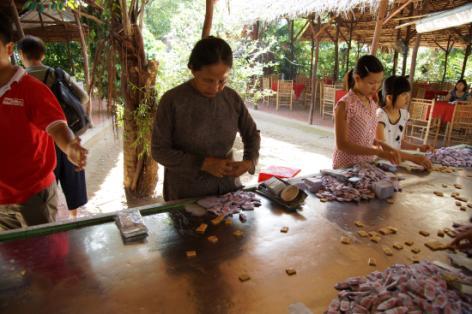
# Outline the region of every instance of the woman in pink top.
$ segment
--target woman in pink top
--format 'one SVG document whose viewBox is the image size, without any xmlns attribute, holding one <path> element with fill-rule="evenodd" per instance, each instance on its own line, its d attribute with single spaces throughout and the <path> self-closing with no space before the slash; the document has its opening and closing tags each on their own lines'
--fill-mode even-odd
<svg viewBox="0 0 472 314">
<path fill-rule="evenodd" d="M 333 168 L 341 168 L 348 167 L 363 162 L 368 162 L 373 161 L 373 157 L 377 156 L 392 162 L 398 164 L 400 160 L 399 152 L 382 142 L 377 142 L 375 139 L 377 122 L 376 113 L 377 105 L 375 100 L 378 98 L 378 91 L 383 79 L 383 67 L 381 63 L 375 56 L 369 55 L 365 55 L 359 59 L 354 69 L 349 72 L 348 77 L 349 92 L 339 100 L 335 107 L 335 124 L 336 146 L 333 157 Z"/>
</svg>

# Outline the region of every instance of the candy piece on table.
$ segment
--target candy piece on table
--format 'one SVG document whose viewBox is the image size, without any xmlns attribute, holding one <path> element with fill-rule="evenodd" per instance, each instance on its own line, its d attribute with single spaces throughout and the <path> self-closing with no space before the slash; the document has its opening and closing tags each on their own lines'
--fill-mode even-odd
<svg viewBox="0 0 472 314">
<path fill-rule="evenodd" d="M 364 224 L 360 221 L 354 221 L 355 226 L 357 226 L 359 228 L 363 228 L 364 226 Z"/>
<path fill-rule="evenodd" d="M 387 203 L 392 204 L 394 204 L 394 199 L 390 198 L 388 198 L 387 201 Z"/>
<path fill-rule="evenodd" d="M 196 232 L 200 234 L 204 234 L 206 232 L 208 225 L 204 223 L 200 224 L 198 228 L 197 227 Z"/>
<path fill-rule="evenodd" d="M 433 192 L 436 196 L 443 197 L 444 195 L 444 193 L 440 191 L 435 191 Z"/>
<path fill-rule="evenodd" d="M 420 262 L 420 260 L 418 256 L 416 255 L 414 255 L 410 257 L 409 258 L 412 262 L 416 264 Z"/>
<path fill-rule="evenodd" d="M 369 231 L 368 234 L 370 237 L 379 236 L 381 235 L 377 232 L 375 231 Z"/>
<path fill-rule="evenodd" d="M 414 242 L 412 241 L 405 241 L 405 243 L 404 241 L 405 245 L 409 246 L 413 246 L 414 244 Z"/>
<path fill-rule="evenodd" d="M 231 218 L 227 217 L 229 218 L 226 218 L 224 222 L 226 226 L 227 225 L 232 225 L 233 222 Z"/>
<path fill-rule="evenodd" d="M 381 237 L 379 236 L 374 236 L 370 237 L 370 240 L 375 243 L 377 243 L 381 241 Z"/>
<path fill-rule="evenodd" d="M 233 236 L 237 237 L 235 238 L 239 238 L 243 237 L 243 232 L 240 230 L 236 230 L 233 232 Z"/>
<path fill-rule="evenodd" d="M 431 242 L 426 242 L 425 245 L 427 247 L 433 251 L 442 250 L 444 250 L 448 248 L 448 245 L 443 243 L 439 241 L 429 241 Z"/>
<path fill-rule="evenodd" d="M 462 211 L 467 211 L 467 207 L 465 206 L 461 206 L 460 209 Z"/>
<path fill-rule="evenodd" d="M 247 274 L 242 274 L 239 276 L 239 280 L 242 282 L 248 281 L 252 278 Z"/>
<path fill-rule="evenodd" d="M 457 189 L 463 189 L 463 185 L 459 184 L 454 184 L 454 187 Z"/>
<path fill-rule="evenodd" d="M 368 232 L 367 232 L 364 230 L 360 230 L 357 232 L 359 236 L 364 238 L 369 236 Z"/>
<path fill-rule="evenodd" d="M 456 201 L 455 204 L 457 206 L 462 206 L 462 202 L 458 201 Z"/>
<path fill-rule="evenodd" d="M 444 231 L 442 230 L 438 230 L 437 232 L 437 236 L 442 237 L 446 236 L 445 235 Z"/>
<path fill-rule="evenodd" d="M 393 245 L 393 249 L 394 248 L 398 250 L 402 250 L 403 249 L 403 245 L 401 243 L 397 242 L 396 241 Z"/>
<path fill-rule="evenodd" d="M 212 225 L 216 225 L 214 226 L 218 225 L 224 220 L 225 216 L 226 215 L 222 214 L 220 215 L 215 218 L 211 220 Z"/>
<path fill-rule="evenodd" d="M 280 232 L 283 233 L 287 233 L 289 230 L 290 229 L 286 226 L 285 226 L 281 228 Z"/>
<path fill-rule="evenodd" d="M 215 236 L 209 236 L 207 239 L 210 243 L 215 244 L 218 242 L 218 238 Z"/>
<path fill-rule="evenodd" d="M 376 262 L 375 258 L 369 258 L 368 261 L 368 265 L 371 266 L 376 266 Z"/>
<path fill-rule="evenodd" d="M 419 234 L 425 237 L 427 237 L 431 234 L 429 232 L 422 230 L 421 231 L 420 229 Z"/>
<path fill-rule="evenodd" d="M 286 271 L 287 275 L 291 276 L 296 274 L 296 270 L 293 268 L 287 268 Z"/>
<path fill-rule="evenodd" d="M 386 227 L 384 228 L 379 229 L 379 233 L 383 235 L 389 235 L 394 233 L 387 227 Z"/>
<path fill-rule="evenodd" d="M 352 242 L 351 238 L 344 236 L 342 236 L 341 239 L 341 243 L 346 244 L 351 244 Z"/>
<path fill-rule="evenodd" d="M 191 250 L 193 251 L 186 251 L 186 255 L 188 258 L 192 258 L 197 256 L 197 254 L 195 250 Z"/>
<path fill-rule="evenodd" d="M 383 247 L 382 249 L 385 254 L 385 255 L 389 256 L 393 256 L 393 253 L 391 249 L 387 247 Z"/>
<path fill-rule="evenodd" d="M 411 252 L 415 254 L 419 254 L 421 251 L 421 249 L 414 247 L 416 248 L 412 248 L 411 251 Z"/>
<path fill-rule="evenodd" d="M 446 184 L 442 184 L 443 189 L 444 188 L 448 188 L 448 185 Z"/>
<path fill-rule="evenodd" d="M 396 227 L 388 226 L 387 227 L 391 232 L 391 233 L 395 234 L 398 233 L 398 229 Z"/>
<path fill-rule="evenodd" d="M 458 235 L 457 234 L 455 231 L 450 229 L 451 228 L 444 228 L 444 230 L 445 234 L 452 238 L 454 238 Z"/>
<path fill-rule="evenodd" d="M 468 202 L 468 199 L 464 197 L 460 196 L 457 196 L 456 199 L 457 200 L 464 202 Z"/>
</svg>

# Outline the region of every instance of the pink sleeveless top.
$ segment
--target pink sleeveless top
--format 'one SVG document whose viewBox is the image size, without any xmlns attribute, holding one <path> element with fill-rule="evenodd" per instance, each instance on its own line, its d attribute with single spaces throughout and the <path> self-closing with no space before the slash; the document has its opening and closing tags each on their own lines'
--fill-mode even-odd
<svg viewBox="0 0 472 314">
<path fill-rule="evenodd" d="M 347 125 L 347 137 L 348 141 L 360 145 L 370 147 L 373 145 L 375 137 L 377 123 L 376 114 L 377 104 L 371 98 L 370 101 L 369 106 L 365 106 L 355 93 L 351 89 L 345 96 L 340 99 L 336 105 L 335 110 L 340 101 L 346 103 Z M 374 156 L 364 155 L 353 155 L 340 150 L 336 146 L 333 156 L 333 169 L 348 167 L 363 162 L 369 162 L 373 161 Z"/>
</svg>

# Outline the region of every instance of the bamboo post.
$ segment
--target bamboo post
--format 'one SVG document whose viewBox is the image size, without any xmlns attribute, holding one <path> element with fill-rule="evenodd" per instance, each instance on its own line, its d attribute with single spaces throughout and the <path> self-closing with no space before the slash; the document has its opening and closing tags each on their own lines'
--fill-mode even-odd
<svg viewBox="0 0 472 314">
<path fill-rule="evenodd" d="M 339 21 L 337 18 L 336 23 L 336 29 L 334 41 L 334 55 L 335 61 L 333 75 L 333 82 L 337 82 L 339 73 L 339 30 Z"/>
<path fill-rule="evenodd" d="M 443 73 L 442 82 L 446 81 L 445 80 L 447 70 L 448 58 L 450 52 L 453 44 L 453 42 L 451 46 L 451 35 L 449 35 L 447 45 L 445 52 L 445 58 L 444 69 Z"/>
<path fill-rule="evenodd" d="M 309 114 L 309 125 L 313 124 L 313 118 L 315 102 L 317 96 L 318 88 L 317 79 L 316 81 L 319 55 L 319 42 L 318 38 L 313 37 L 312 40 L 316 39 L 315 54 L 315 58 L 313 64 L 311 80 L 312 89 L 312 93 L 310 109 Z M 317 25 L 318 31 L 321 27 L 321 18 L 319 17 L 318 16 Z M 315 33 L 314 29 L 312 29 L 312 32 Z M 313 28 L 313 25 L 310 26 Z"/>
<path fill-rule="evenodd" d="M 410 86 L 413 87 L 413 85 L 415 73 L 416 64 L 417 54 L 420 44 L 421 40 L 421 34 L 419 33 L 418 32 L 416 37 L 415 44 L 415 45 L 413 49 L 412 54 L 410 69 L 409 78 Z"/>
<path fill-rule="evenodd" d="M 381 0 L 379 6 L 376 22 L 375 29 L 372 42 L 370 54 L 375 55 L 377 50 L 383 23 L 384 18 L 388 3 L 388 0 Z"/>
<path fill-rule="evenodd" d="M 213 14 L 214 4 L 214 0 L 206 0 L 206 9 L 204 23 L 202 33 L 202 38 L 206 38 L 206 37 L 210 36 L 211 29 L 212 25 Z"/>
<path fill-rule="evenodd" d="M 80 11 L 74 12 L 74 14 L 75 18 L 79 32 L 81 49 L 83 57 L 84 63 L 84 74 L 85 78 L 86 88 L 88 92 L 90 100 L 89 101 L 86 105 L 86 112 L 88 115 L 90 119 L 91 122 L 92 120 L 92 105 L 90 85 L 90 81 L 89 62 L 87 45 L 85 39 L 85 37 L 82 25 L 80 21 Z"/>
</svg>

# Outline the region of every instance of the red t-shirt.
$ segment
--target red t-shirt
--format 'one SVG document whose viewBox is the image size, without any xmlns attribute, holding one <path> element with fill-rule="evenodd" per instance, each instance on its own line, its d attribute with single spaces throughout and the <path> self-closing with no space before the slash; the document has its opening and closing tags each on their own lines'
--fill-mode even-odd
<svg viewBox="0 0 472 314">
<path fill-rule="evenodd" d="M 23 69 L 19 68 L 16 73 L 6 85 L 0 87 L 0 204 L 19 204 L 23 203 L 32 196 L 51 185 L 55 179 L 53 171 L 56 165 L 56 159 L 54 141 L 45 130 L 58 123 L 67 123 L 64 114 L 57 100 L 48 87 L 35 78 L 25 73 Z"/>
</svg>

